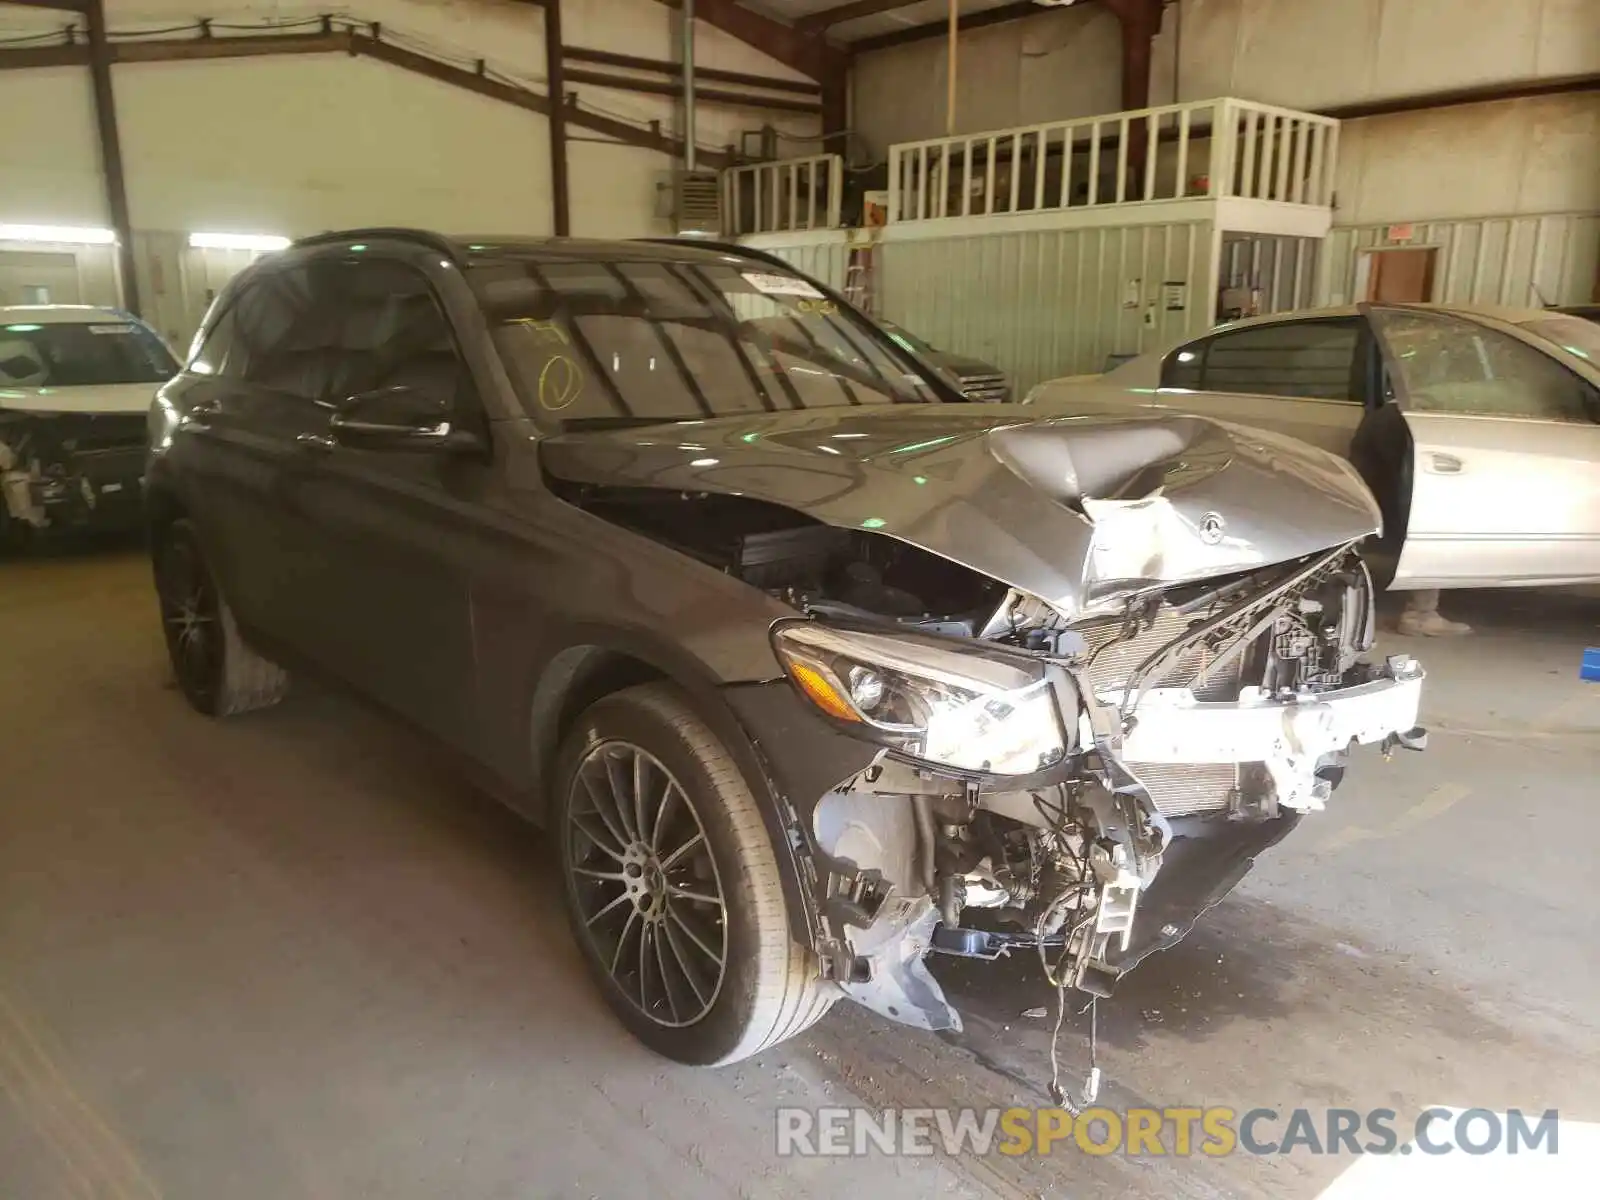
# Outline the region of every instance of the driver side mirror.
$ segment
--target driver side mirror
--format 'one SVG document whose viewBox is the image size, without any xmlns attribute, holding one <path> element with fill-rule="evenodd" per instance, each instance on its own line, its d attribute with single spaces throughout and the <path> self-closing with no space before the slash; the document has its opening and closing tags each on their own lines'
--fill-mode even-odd
<svg viewBox="0 0 1600 1200">
<path fill-rule="evenodd" d="M 484 449 L 482 438 L 475 432 L 457 425 L 451 402 L 416 387 L 402 385 L 355 394 L 340 404 L 328 427 L 337 444 L 354 449 L 443 453 L 460 453 Z"/>
</svg>

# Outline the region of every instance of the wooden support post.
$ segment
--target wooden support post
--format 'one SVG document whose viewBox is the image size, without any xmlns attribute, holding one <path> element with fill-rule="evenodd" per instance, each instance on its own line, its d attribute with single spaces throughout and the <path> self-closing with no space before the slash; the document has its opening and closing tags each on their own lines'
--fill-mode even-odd
<svg viewBox="0 0 1600 1200">
<path fill-rule="evenodd" d="M 825 150 L 849 158 L 849 149 L 839 137 L 849 129 L 849 61 L 842 56 L 830 58 L 821 81 L 821 103 L 822 129 Z"/>
<path fill-rule="evenodd" d="M 110 69 L 111 57 L 104 12 L 104 0 L 92 0 L 86 10 L 89 45 L 89 63 L 106 204 L 117 239 L 117 250 L 123 307 L 137 315 L 141 312 L 130 217 Z"/>
<path fill-rule="evenodd" d="M 1103 0 L 1119 19 L 1122 39 L 1121 104 L 1124 111 L 1149 108 L 1153 42 L 1160 28 L 1163 10 L 1162 0 Z M 1143 121 L 1132 123 L 1128 132 L 1127 161 L 1129 169 L 1137 178 L 1143 178 L 1150 145 L 1147 127 Z"/>
<path fill-rule="evenodd" d="M 553 230 L 557 237 L 570 236 L 570 201 L 568 175 L 567 132 L 567 113 L 561 25 L 561 0 L 543 0 L 547 87 L 549 102 L 549 141 L 550 145 Z"/>
<path fill-rule="evenodd" d="M 958 0 L 948 0 L 946 130 L 946 137 L 955 135 L 957 92 L 959 7 Z M 1015 171 L 1016 164 L 1012 164 Z"/>
</svg>

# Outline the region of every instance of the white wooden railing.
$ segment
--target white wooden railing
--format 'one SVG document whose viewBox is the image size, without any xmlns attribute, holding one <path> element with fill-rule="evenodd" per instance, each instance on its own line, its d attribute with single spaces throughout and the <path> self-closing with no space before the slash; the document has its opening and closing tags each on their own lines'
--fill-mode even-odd
<svg viewBox="0 0 1600 1200">
<path fill-rule="evenodd" d="M 844 165 L 840 155 L 818 155 L 726 168 L 721 175 L 724 235 L 734 236 L 748 234 L 838 228 L 841 222 Z"/>
<path fill-rule="evenodd" d="M 895 145 L 889 149 L 889 221 L 920 221 L 1227 196 L 1316 205 L 1331 204 L 1338 121 L 1229 97 Z"/>
<path fill-rule="evenodd" d="M 1231 99 L 1222 102 L 1223 120 L 1215 135 L 1220 135 L 1228 152 L 1220 161 L 1227 164 L 1221 175 L 1226 185 L 1225 196 L 1329 207 L 1333 203 L 1339 124 L 1335 119 L 1243 100 Z"/>
</svg>

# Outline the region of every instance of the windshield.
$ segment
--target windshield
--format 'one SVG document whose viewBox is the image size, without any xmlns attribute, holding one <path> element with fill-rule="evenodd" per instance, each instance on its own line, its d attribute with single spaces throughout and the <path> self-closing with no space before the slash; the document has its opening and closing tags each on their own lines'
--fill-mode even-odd
<svg viewBox="0 0 1600 1200">
<path fill-rule="evenodd" d="M 177 370 L 175 361 L 157 336 L 143 325 L 125 321 L 74 323 L 14 323 L 0 326 L 0 385 L 18 387 L 64 387 L 163 382 Z"/>
<path fill-rule="evenodd" d="M 1528 332 L 1553 343 L 1600 369 L 1600 325 L 1573 315 L 1552 315 L 1526 322 L 1523 326 Z"/>
<path fill-rule="evenodd" d="M 570 424 L 592 421 L 690 419 L 755 412 L 938 401 L 935 391 L 858 313 L 831 300 L 807 280 L 772 268 L 743 261 L 680 263 L 658 261 L 527 261 L 481 266 L 474 276 L 498 345 L 530 416 Z"/>
<path fill-rule="evenodd" d="M 1387 369 L 1402 385 L 1400 398 L 1412 411 L 1589 423 L 1592 419 L 1593 389 L 1553 354 L 1498 329 L 1452 314 L 1377 306 L 1370 311 L 1372 326 L 1384 342 Z"/>
</svg>

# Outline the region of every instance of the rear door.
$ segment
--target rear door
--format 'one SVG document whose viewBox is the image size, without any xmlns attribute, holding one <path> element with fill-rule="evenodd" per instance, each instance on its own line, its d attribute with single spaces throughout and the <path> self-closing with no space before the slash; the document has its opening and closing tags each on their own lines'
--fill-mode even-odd
<svg viewBox="0 0 1600 1200">
<path fill-rule="evenodd" d="M 300 352 L 310 312 L 304 271 L 295 264 L 260 271 L 245 282 L 211 324 L 184 375 L 179 401 L 185 413 L 174 432 L 170 454 L 205 502 L 191 506 L 214 569 L 236 615 L 244 624 L 295 646 L 296 545 L 282 502 L 286 468 L 303 452 L 300 439 L 326 427 L 330 411 L 320 400 L 326 389 L 326 362 Z"/>
<path fill-rule="evenodd" d="M 1363 324 L 1358 316 L 1292 319 L 1225 330 L 1172 351 L 1162 363 L 1158 404 L 1283 433 L 1344 456 L 1363 415 Z"/>
<path fill-rule="evenodd" d="M 1382 350 L 1387 383 L 1411 436 L 1409 516 L 1394 583 L 1399 588 L 1463 587 L 1578 582 L 1600 578 L 1600 389 L 1536 340 L 1495 322 L 1435 311 L 1375 305 L 1367 311 Z"/>
</svg>

